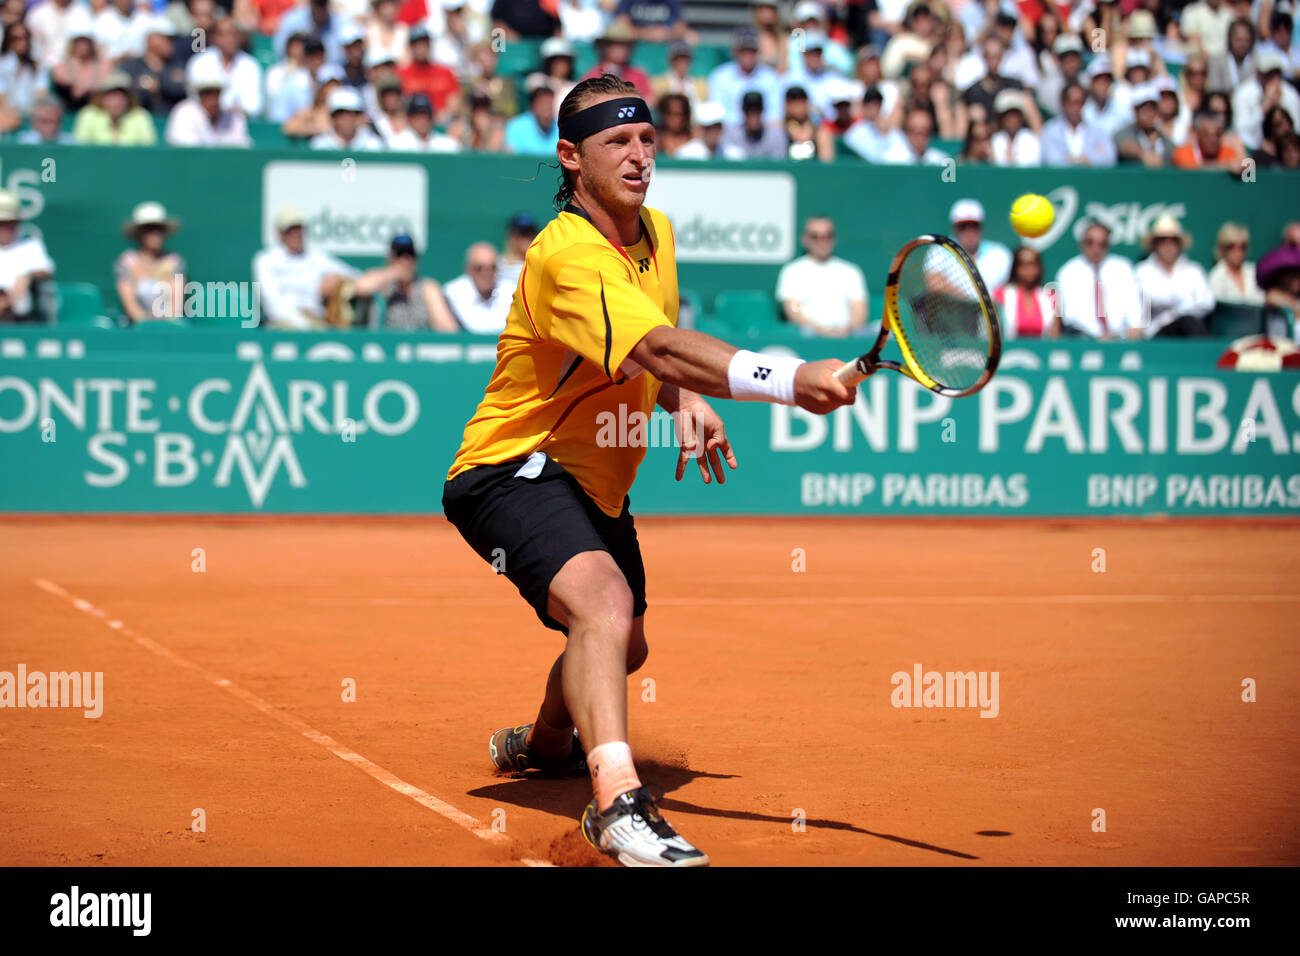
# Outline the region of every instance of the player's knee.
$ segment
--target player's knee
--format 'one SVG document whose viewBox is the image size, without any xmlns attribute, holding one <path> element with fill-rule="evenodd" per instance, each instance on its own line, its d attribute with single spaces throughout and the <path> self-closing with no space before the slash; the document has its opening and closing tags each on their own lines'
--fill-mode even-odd
<svg viewBox="0 0 1300 956">
<path fill-rule="evenodd" d="M 629 645 L 627 657 L 627 671 L 629 675 L 637 671 L 645 662 L 648 657 L 648 644 L 643 635 L 639 637 L 634 635 Z"/>
<path fill-rule="evenodd" d="M 625 579 L 611 575 L 592 582 L 582 600 L 574 610 L 574 615 L 580 625 L 588 625 L 615 636 L 626 644 L 631 640 L 633 597 Z"/>
</svg>

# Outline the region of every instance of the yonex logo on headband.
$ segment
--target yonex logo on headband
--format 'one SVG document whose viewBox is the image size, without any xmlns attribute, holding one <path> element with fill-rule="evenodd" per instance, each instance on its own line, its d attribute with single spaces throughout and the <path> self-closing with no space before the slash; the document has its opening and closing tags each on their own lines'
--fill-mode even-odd
<svg viewBox="0 0 1300 956">
<path fill-rule="evenodd" d="M 615 126 L 635 122 L 652 122 L 651 113 L 644 100 L 634 95 L 604 101 L 582 110 L 559 123 L 559 134 L 561 139 L 576 143 L 589 136 Z"/>
</svg>

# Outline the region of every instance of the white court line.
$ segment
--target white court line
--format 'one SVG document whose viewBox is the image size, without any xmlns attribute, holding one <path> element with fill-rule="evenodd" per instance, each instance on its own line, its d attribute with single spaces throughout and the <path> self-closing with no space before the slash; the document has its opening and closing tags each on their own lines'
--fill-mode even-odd
<svg viewBox="0 0 1300 956">
<path fill-rule="evenodd" d="M 484 825 L 477 819 L 404 780 L 360 754 L 340 744 L 293 715 L 283 712 L 268 702 L 215 673 L 177 654 L 168 648 L 136 632 L 119 620 L 109 618 L 105 612 L 84 599 L 74 596 L 58 585 L 46 579 L 37 578 L 32 581 L 45 591 L 68 601 L 79 611 L 105 620 L 108 627 L 126 636 L 143 648 L 177 665 L 198 673 L 215 686 L 224 690 L 266 715 L 274 718 L 391 789 L 442 816 L 483 840 L 499 845 L 511 841 L 507 835 Z M 521 862 L 529 866 L 553 866 L 550 862 L 524 857 Z"/>
<path fill-rule="evenodd" d="M 718 597 L 650 597 L 651 604 L 663 606 L 708 607 L 758 606 L 818 606 L 975 605 L 1130 604 L 1193 603 L 1299 603 L 1300 595 L 1236 594 L 1204 594 L 1182 595 L 1156 594 L 1058 594 L 1054 595 L 974 595 L 953 596 L 933 595 L 862 595 Z M 519 604 L 516 597 L 477 599 L 424 597 L 319 598 L 305 602 L 310 606 L 344 607 L 349 606 L 417 606 L 440 607 L 463 606 L 511 606 Z"/>
</svg>

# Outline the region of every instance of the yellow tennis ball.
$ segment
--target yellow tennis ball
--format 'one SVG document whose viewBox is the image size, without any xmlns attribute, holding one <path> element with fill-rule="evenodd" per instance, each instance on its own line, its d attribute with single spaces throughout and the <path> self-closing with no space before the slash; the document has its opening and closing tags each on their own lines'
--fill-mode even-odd
<svg viewBox="0 0 1300 956">
<path fill-rule="evenodd" d="M 1017 199 L 1011 208 L 1010 219 L 1011 225 L 1019 235 L 1033 238 L 1042 236 L 1051 228 L 1055 217 L 1054 209 L 1050 201 L 1042 195 L 1034 194 L 1025 194 Z"/>
</svg>

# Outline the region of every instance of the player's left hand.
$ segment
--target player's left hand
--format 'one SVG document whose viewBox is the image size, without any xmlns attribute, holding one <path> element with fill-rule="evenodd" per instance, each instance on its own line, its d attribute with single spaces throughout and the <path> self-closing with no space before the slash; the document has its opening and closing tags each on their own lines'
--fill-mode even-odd
<svg viewBox="0 0 1300 956">
<path fill-rule="evenodd" d="M 683 403 L 674 417 L 680 451 L 674 480 L 681 481 L 689 460 L 695 460 L 705 485 L 711 483 L 710 467 L 719 484 L 725 483 L 725 472 L 722 466 L 722 458 L 733 471 L 738 467 L 738 463 L 725 432 L 721 417 L 703 399 Z"/>
</svg>

